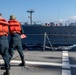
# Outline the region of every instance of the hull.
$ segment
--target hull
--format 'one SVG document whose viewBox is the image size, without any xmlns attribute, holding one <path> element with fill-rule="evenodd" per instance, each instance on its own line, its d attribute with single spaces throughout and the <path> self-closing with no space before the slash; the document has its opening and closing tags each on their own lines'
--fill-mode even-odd
<svg viewBox="0 0 76 75">
<path fill-rule="evenodd" d="M 24 30 L 24 32 L 27 36 L 27 38 L 22 40 L 23 42 L 23 44 L 29 44 L 42 45 L 44 44 L 44 35 L 46 31 L 47 37 L 48 35 L 49 41 L 47 39 L 46 37 L 46 45 L 49 45 L 49 42 L 50 41 L 52 45 L 69 45 L 76 44 L 76 26 L 45 26 L 37 25 L 39 26 L 35 25 L 31 25 L 31 26 L 26 25 L 22 25 L 22 26 Z"/>
</svg>

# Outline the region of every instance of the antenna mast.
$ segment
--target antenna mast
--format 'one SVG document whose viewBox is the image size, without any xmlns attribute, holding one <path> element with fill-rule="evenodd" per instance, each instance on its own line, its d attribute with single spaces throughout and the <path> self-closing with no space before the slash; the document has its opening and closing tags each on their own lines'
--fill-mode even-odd
<svg viewBox="0 0 76 75">
<path fill-rule="evenodd" d="M 58 26 L 60 21 L 59 19 L 60 17 L 60 12 L 58 8 Z"/>
<path fill-rule="evenodd" d="M 29 17 L 30 19 L 30 25 L 32 25 L 32 13 L 36 12 L 32 9 L 30 10 L 26 11 L 31 14 L 30 15 Z"/>
</svg>

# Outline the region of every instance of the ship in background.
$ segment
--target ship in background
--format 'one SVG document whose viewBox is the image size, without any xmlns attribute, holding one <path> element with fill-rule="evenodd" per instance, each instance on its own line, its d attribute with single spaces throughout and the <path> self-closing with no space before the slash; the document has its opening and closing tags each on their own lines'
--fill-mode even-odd
<svg viewBox="0 0 76 75">
<path fill-rule="evenodd" d="M 67 27 L 66 23 L 63 27 L 62 23 L 59 23 L 59 25 L 55 24 L 52 22 L 49 24 L 46 23 L 45 25 L 37 24 L 33 23 L 35 24 L 32 24 L 32 13 L 34 12 L 32 9 L 31 11 L 27 11 L 29 14 L 30 12 L 30 25 L 26 23 L 22 24 L 22 26 L 24 30 L 24 32 L 27 36 L 28 37 L 22 40 L 23 44 L 24 45 L 28 44 L 32 45 L 36 45 L 43 46 L 44 44 L 45 33 L 46 33 L 49 39 L 46 38 L 46 40 L 45 44 L 48 45 L 49 45 L 49 40 L 50 42 L 53 46 L 64 46 L 76 44 L 76 23 L 70 23 Z"/>
<path fill-rule="evenodd" d="M 44 25 L 46 26 L 40 25 L 22 25 L 22 26 L 24 30 L 24 33 L 28 36 L 26 37 L 28 38 L 24 39 L 23 44 L 32 44 L 43 45 L 44 41 L 45 31 L 47 35 L 48 36 L 50 41 L 52 45 L 69 45 L 76 44 L 76 26 L 48 26 Z M 49 43 L 47 39 L 46 38 L 46 43 L 48 46 Z"/>
</svg>

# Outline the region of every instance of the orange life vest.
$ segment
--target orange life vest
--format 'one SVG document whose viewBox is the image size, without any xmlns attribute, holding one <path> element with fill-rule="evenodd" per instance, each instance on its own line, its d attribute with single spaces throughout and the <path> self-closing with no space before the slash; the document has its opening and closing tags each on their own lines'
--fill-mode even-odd
<svg viewBox="0 0 76 75">
<path fill-rule="evenodd" d="M 0 36 L 4 35 L 8 36 L 8 26 L 9 24 L 4 18 L 0 18 Z"/>
<path fill-rule="evenodd" d="M 20 32 L 21 30 L 21 24 L 16 20 L 10 20 L 8 21 L 9 25 L 10 32 L 11 34 L 15 32 L 18 33 L 22 33 Z"/>
</svg>

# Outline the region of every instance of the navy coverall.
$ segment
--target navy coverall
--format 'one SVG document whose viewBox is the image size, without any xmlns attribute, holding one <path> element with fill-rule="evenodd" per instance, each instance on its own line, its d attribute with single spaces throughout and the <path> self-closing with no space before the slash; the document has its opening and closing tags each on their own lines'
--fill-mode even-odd
<svg viewBox="0 0 76 75">
<path fill-rule="evenodd" d="M 11 54 L 10 59 L 10 61 L 13 56 L 14 52 L 14 51 L 16 48 L 19 53 L 20 57 L 22 61 L 23 64 L 24 62 L 24 56 L 23 52 L 21 39 L 20 34 L 16 33 L 12 33 L 10 39 L 10 41 L 9 45 L 10 43 L 9 47 L 10 45 L 9 52 L 10 56 Z"/>
<path fill-rule="evenodd" d="M 5 63 L 5 68 L 9 68 L 10 64 L 9 63 L 9 57 L 8 52 L 9 46 L 8 39 L 6 35 L 2 35 L 4 36 L 0 36 L 0 54 L 1 54 L 3 59 Z"/>
</svg>

